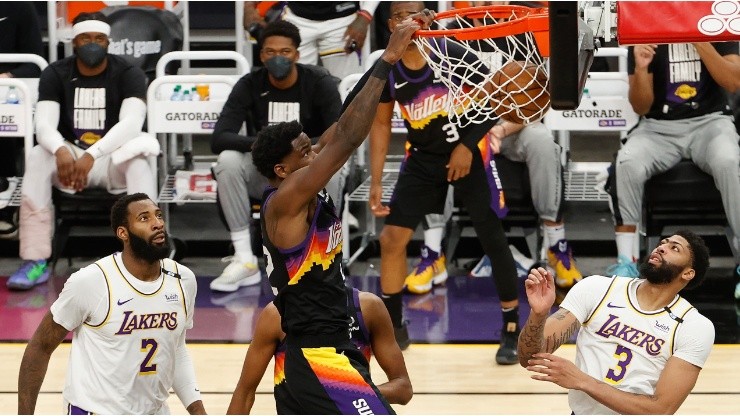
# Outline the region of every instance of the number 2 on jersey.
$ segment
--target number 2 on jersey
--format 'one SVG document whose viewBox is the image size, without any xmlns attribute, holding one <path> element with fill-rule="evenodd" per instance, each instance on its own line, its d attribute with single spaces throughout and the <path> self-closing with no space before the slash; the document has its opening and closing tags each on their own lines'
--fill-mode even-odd
<svg viewBox="0 0 740 416">
<path fill-rule="evenodd" d="M 607 373 L 605 378 L 607 382 L 614 384 L 620 383 L 624 377 L 627 370 L 627 367 L 630 363 L 634 354 L 629 348 L 619 345 L 618 345 L 615 351 L 614 355 L 618 360 L 616 368 L 611 368 Z"/>
<path fill-rule="evenodd" d="M 156 353 L 158 345 L 155 339 L 142 339 L 141 347 L 141 351 L 147 353 L 143 361 L 140 366 L 140 375 L 147 375 L 156 374 L 157 364 L 152 362 Z"/>
</svg>

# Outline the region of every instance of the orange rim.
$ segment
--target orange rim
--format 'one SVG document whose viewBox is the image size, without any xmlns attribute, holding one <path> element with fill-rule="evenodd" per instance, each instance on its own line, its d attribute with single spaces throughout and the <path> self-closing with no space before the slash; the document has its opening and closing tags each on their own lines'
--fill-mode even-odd
<svg viewBox="0 0 740 416">
<path fill-rule="evenodd" d="M 451 37 L 462 41 L 511 36 L 528 32 L 532 32 L 541 55 L 545 57 L 549 56 L 549 21 L 547 8 L 531 8 L 523 6 L 483 6 L 453 9 L 438 13 L 435 17 L 436 21 L 458 17 L 477 18 L 482 18 L 488 15 L 497 18 L 511 18 L 504 22 L 476 27 L 453 29 L 429 30 L 419 30 L 414 34 L 418 37 Z"/>
</svg>

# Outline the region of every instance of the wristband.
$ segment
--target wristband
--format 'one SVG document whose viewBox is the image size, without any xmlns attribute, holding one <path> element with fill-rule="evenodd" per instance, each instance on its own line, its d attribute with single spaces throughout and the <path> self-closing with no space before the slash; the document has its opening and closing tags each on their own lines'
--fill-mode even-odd
<svg viewBox="0 0 740 416">
<path fill-rule="evenodd" d="M 363 17 L 364 18 L 369 22 L 371 22 L 373 18 L 373 17 L 368 11 L 364 10 L 359 10 L 357 13 L 358 15 Z"/>
<path fill-rule="evenodd" d="M 379 58 L 371 75 L 377 78 L 385 81 L 388 77 L 390 71 L 393 65 L 381 58 L 380 60 Z"/>
</svg>

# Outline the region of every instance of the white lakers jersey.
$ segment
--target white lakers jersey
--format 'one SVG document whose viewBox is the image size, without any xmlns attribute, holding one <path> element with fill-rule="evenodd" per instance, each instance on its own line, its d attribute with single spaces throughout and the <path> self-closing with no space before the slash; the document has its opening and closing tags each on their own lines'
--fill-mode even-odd
<svg viewBox="0 0 740 416">
<path fill-rule="evenodd" d="M 624 391 L 641 394 L 653 394 L 659 377 L 669 358 L 675 356 L 699 367 L 703 366 L 711 350 L 714 339 L 714 328 L 712 322 L 700 314 L 688 301 L 677 295 L 666 308 L 652 311 L 641 309 L 637 300 L 636 290 L 645 280 L 621 277 L 590 276 L 574 286 L 560 306 L 574 314 L 582 326 L 577 337 L 576 366 L 589 375 Z M 574 414 L 612 414 L 616 413 L 581 391 L 571 390 L 569 394 L 569 404 Z"/>
<path fill-rule="evenodd" d="M 162 261 L 162 272 L 157 280 L 150 282 L 141 281 L 129 273 L 123 265 L 121 254 L 117 253 L 102 259 L 70 276 L 57 300 L 50 308 L 55 322 L 74 332 L 63 397 L 66 402 L 90 412 L 104 414 L 169 414 L 166 402 L 173 383 L 176 349 L 184 340 L 186 329 L 192 328 L 196 281 L 191 270 L 168 259 Z"/>
</svg>

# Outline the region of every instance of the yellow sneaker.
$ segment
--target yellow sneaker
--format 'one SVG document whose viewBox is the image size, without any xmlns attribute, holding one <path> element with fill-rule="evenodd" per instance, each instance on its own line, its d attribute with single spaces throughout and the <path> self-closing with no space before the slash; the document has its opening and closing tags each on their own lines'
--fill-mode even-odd
<svg viewBox="0 0 740 416">
<path fill-rule="evenodd" d="M 561 289 L 567 289 L 571 287 L 576 283 L 582 279 L 582 274 L 577 268 L 572 255 L 572 251 L 567 241 L 563 238 L 547 250 L 548 265 L 555 270 L 555 282 L 557 287 Z"/>
<path fill-rule="evenodd" d="M 425 246 L 421 250 L 421 258 L 418 264 L 408 276 L 405 281 L 405 285 L 408 291 L 415 294 L 423 294 L 431 291 L 433 285 L 438 285 L 442 284 L 447 280 L 448 276 L 446 268 L 446 259 L 444 254 L 438 253 Z"/>
</svg>

